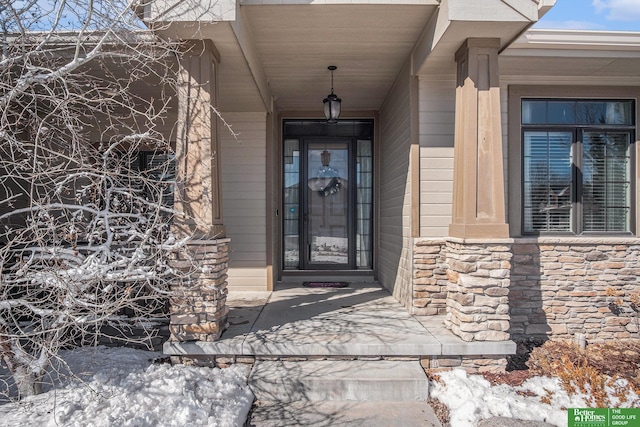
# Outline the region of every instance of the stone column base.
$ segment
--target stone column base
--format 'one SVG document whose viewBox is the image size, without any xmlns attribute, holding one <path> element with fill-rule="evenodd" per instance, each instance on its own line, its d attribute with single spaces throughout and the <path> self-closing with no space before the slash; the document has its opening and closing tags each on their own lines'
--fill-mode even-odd
<svg viewBox="0 0 640 427">
<path fill-rule="evenodd" d="M 512 251 L 512 244 L 476 243 L 472 244 L 447 241 L 448 282 L 447 315 L 445 325 L 455 334 L 465 341 L 501 341 L 509 339 L 510 318 L 508 297 L 509 293 Z"/>
<path fill-rule="evenodd" d="M 182 272 L 182 277 L 172 288 L 173 293 L 170 299 L 170 341 L 214 341 L 220 338 L 221 334 L 228 326 L 228 314 L 229 310 L 226 305 L 228 260 L 228 239 L 217 240 L 193 240 L 187 243 L 186 247 L 174 261 L 174 267 Z"/>
</svg>

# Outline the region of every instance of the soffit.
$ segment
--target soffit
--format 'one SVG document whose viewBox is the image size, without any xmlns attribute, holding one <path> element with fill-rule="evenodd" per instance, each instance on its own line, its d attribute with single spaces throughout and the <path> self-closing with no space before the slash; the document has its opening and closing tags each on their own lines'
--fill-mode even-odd
<svg viewBox="0 0 640 427">
<path fill-rule="evenodd" d="M 522 36 L 500 55 L 500 71 L 502 75 L 516 76 L 521 75 L 525 76 L 532 75 L 543 77 L 593 77 L 602 78 L 601 84 L 607 84 L 606 77 L 617 78 L 626 78 L 640 80 L 640 33 L 585 31 L 531 30 Z"/>
<path fill-rule="evenodd" d="M 322 100 L 330 91 L 330 74 L 326 67 L 335 64 L 338 68 L 334 74 L 334 89 L 336 94 L 343 98 L 343 111 L 372 110 L 379 109 L 429 19 L 437 6 L 422 4 L 414 5 L 328 4 L 318 5 L 307 4 L 303 5 L 254 5 L 240 6 L 250 30 L 255 50 L 267 79 L 277 110 L 318 111 L 322 110 Z"/>
<path fill-rule="evenodd" d="M 216 53 L 220 60 L 218 71 L 218 106 L 221 111 L 266 111 L 267 109 L 255 82 L 254 78 L 245 56 L 230 22 L 204 23 L 193 22 L 189 23 L 173 23 L 162 28 L 158 33 L 163 36 L 171 39 L 196 40 L 209 39 L 214 42 Z"/>
</svg>

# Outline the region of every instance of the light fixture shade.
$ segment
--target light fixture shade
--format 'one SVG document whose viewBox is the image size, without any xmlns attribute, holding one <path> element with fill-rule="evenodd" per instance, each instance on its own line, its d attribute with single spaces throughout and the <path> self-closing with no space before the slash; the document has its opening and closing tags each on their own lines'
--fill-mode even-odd
<svg viewBox="0 0 640 427">
<path fill-rule="evenodd" d="M 336 95 L 333 92 L 323 100 L 325 117 L 326 117 L 328 123 L 337 123 L 341 112 L 341 99 Z"/>
<path fill-rule="evenodd" d="M 334 65 L 330 65 L 328 69 L 331 73 L 331 93 L 323 100 L 325 116 L 328 123 L 337 123 L 340 115 L 341 109 L 341 100 L 338 96 L 334 94 L 333 81 L 333 73 L 338 67 Z"/>
<path fill-rule="evenodd" d="M 321 162 L 323 167 L 327 167 L 330 165 L 331 157 L 331 152 L 325 149 L 321 154 Z"/>
</svg>

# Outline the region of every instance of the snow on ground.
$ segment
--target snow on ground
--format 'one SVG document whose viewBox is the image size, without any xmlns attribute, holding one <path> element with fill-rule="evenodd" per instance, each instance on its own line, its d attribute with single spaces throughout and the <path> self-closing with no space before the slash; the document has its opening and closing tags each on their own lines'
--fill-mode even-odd
<svg viewBox="0 0 640 427">
<path fill-rule="evenodd" d="M 439 373 L 440 382 L 432 382 L 431 397 L 436 398 L 448 407 L 450 412 L 450 425 L 457 427 L 475 427 L 480 420 L 495 417 L 505 417 L 531 421 L 543 421 L 556 426 L 566 427 L 568 423 L 567 408 L 586 408 L 590 407 L 585 396 L 577 394 L 570 397 L 562 387 L 558 378 L 540 377 L 533 377 L 524 382 L 521 386 L 498 385 L 492 386 L 482 375 L 468 375 L 464 370 L 456 369 L 451 371 Z M 617 402 L 617 398 L 613 394 L 611 389 L 609 395 L 612 402 Z M 630 390 L 631 402 L 637 398 L 634 393 Z M 550 404 L 541 403 L 541 399 L 549 400 Z"/>
<path fill-rule="evenodd" d="M 253 395 L 246 383 L 249 367 L 238 365 L 227 369 L 207 368 L 151 363 L 162 354 L 126 348 L 97 347 L 63 351 L 61 355 L 76 375 L 76 379 L 66 376 L 56 380 L 59 384 L 56 388 L 46 387 L 45 393 L 15 402 L 0 404 L 0 426 L 93 426 L 134 426 L 139 427 L 154 426 L 212 426 L 229 427 L 242 426 L 251 407 Z M 0 380 L 7 376 L 5 371 L 0 373 Z"/>
<path fill-rule="evenodd" d="M 46 386 L 43 394 L 27 398 L 19 402 L 0 402 L 0 426 L 42 427 L 55 426 L 119 427 L 202 426 L 234 427 L 243 425 L 253 401 L 253 395 L 246 384 L 249 368 L 239 364 L 226 369 L 206 368 L 152 363 L 162 354 L 126 348 L 97 347 L 63 351 L 61 355 L 76 376 L 61 375 L 55 378 L 56 387 Z M 502 385 L 493 386 L 480 375 L 469 375 L 462 369 L 438 373 L 440 381 L 432 383 L 431 396 L 438 399 L 450 409 L 451 425 L 457 427 L 475 427 L 480 420 L 495 417 L 506 417 L 534 421 L 544 421 L 557 426 L 567 426 L 567 408 L 580 408 L 589 407 L 583 395 L 568 396 L 557 378 L 534 377 L 517 387 Z M 7 379 L 7 372 L 0 369 L 0 384 Z M 540 403 L 545 398 L 550 400 L 550 404 Z"/>
</svg>

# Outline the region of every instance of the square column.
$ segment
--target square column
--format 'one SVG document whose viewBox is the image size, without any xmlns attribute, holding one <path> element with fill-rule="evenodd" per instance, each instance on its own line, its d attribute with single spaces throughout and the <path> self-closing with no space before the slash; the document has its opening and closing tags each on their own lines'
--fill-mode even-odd
<svg viewBox="0 0 640 427">
<path fill-rule="evenodd" d="M 217 66 L 219 59 L 212 43 L 208 41 L 190 41 L 185 44 L 185 50 L 180 58 L 177 77 L 178 117 L 176 144 L 176 187 L 174 205 L 177 213 L 174 217 L 172 230 L 178 239 L 188 238 L 188 242 L 176 256 L 172 264 L 181 274 L 172 288 L 170 329 L 172 341 L 212 341 L 218 339 L 227 326 L 228 309 L 226 305 L 228 258 L 228 243 L 222 218 L 219 144 L 216 107 L 217 101 Z"/>
<path fill-rule="evenodd" d="M 456 53 L 457 71 L 454 160 L 454 181 L 452 223 L 449 228 L 449 236 L 461 238 L 504 238 L 510 236 L 505 216 L 502 139 L 498 61 L 499 39 L 468 39 Z"/>
<path fill-rule="evenodd" d="M 447 273 L 447 313 L 446 326 L 465 341 L 500 341 L 508 339 L 510 321 L 508 299 L 510 280 L 511 246 L 503 243 L 508 242 L 509 232 L 505 216 L 502 137 L 498 61 L 499 39 L 468 39 L 456 53 L 457 73 L 454 159 L 454 179 L 452 223 L 449 228 L 449 239 L 446 252 Z"/>
<path fill-rule="evenodd" d="M 223 224 L 220 179 L 220 163 L 218 129 L 218 118 L 216 110 L 217 98 L 217 65 L 219 61 L 214 47 L 210 41 L 189 41 L 186 45 L 186 50 L 180 58 L 178 76 L 178 120 L 176 144 L 176 190 L 175 206 L 177 211 L 185 213 L 183 217 L 177 216 L 174 221 L 174 229 L 195 239 L 225 238 L 225 230 Z"/>
</svg>

